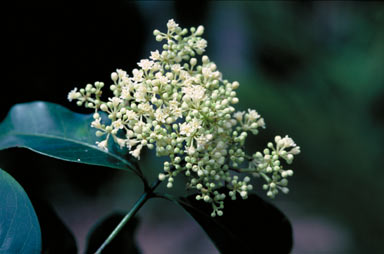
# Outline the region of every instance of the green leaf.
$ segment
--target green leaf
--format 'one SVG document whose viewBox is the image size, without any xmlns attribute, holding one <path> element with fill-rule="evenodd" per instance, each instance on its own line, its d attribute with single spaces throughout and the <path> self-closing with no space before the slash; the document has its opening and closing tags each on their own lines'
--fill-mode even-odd
<svg viewBox="0 0 384 254">
<path fill-rule="evenodd" d="M 17 253 L 22 254 L 37 253 L 41 253 L 41 235 L 39 223 L 33 207 L 27 195 L 24 190 L 13 177 L 6 172 L 0 169 L 0 253 Z"/>
<path fill-rule="evenodd" d="M 108 151 L 100 149 L 96 146 L 96 141 L 101 141 L 102 138 L 95 137 L 95 129 L 90 126 L 93 120 L 92 115 L 87 115 L 75 113 L 59 105 L 51 103 L 39 102 L 24 103 L 13 106 L 5 119 L 0 125 L 0 149 L 5 149 L 15 147 L 24 147 L 41 154 L 66 161 L 75 162 L 133 171 L 140 176 L 143 174 L 130 162 L 133 157 L 126 157 L 127 152 L 118 148 L 113 144 L 110 144 Z"/>
<path fill-rule="evenodd" d="M 222 254 L 230 254 L 234 253 L 251 254 L 258 253 L 262 254 L 267 253 L 277 253 L 281 254 L 290 253 L 292 246 L 292 228 L 290 223 L 283 213 L 274 206 L 252 193 L 245 201 L 239 198 L 235 201 L 228 198 L 224 201 L 224 216 L 211 218 L 212 208 L 210 204 L 195 199 L 195 195 L 190 196 L 176 200 L 200 225 L 205 231 Z"/>
<path fill-rule="evenodd" d="M 133 217 L 122 229 L 110 243 L 103 249 L 102 254 L 122 254 L 126 253 L 135 254 L 142 253 L 138 247 L 135 239 L 135 235 L 139 221 L 138 217 Z M 96 225 L 89 234 L 88 238 L 86 254 L 91 254 L 95 253 L 102 244 L 125 216 L 125 214 L 121 213 L 113 213 Z"/>
</svg>

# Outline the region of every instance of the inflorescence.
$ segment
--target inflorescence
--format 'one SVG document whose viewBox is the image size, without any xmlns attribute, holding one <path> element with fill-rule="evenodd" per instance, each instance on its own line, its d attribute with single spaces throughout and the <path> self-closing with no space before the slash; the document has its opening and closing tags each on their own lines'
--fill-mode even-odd
<svg viewBox="0 0 384 254">
<path fill-rule="evenodd" d="M 166 41 L 161 50 L 152 51 L 149 59 L 143 59 L 138 64 L 138 68 L 133 70 L 131 76 L 119 69 L 111 74 L 113 84 L 109 87 L 115 96 L 105 101 L 100 100 L 104 83 L 87 84 L 85 88 L 72 90 L 68 95 L 69 101 L 76 100 L 77 105 L 95 109 L 91 126 L 97 129 L 96 135 L 102 139 L 96 144 L 102 149 L 107 149 L 109 140 L 113 139 L 121 148 L 128 147 L 131 155 L 139 159 L 143 148 L 156 149 L 156 156 L 168 156 L 169 160 L 164 163 L 163 171 L 158 176 L 161 181 L 167 181 L 167 187 L 172 188 L 175 176 L 183 172 L 188 178 L 188 187 L 197 190 L 196 199 L 210 203 L 213 209 L 212 216 L 222 216 L 226 194 L 235 200 L 237 196 L 246 199 L 249 191 L 253 189 L 249 176 L 262 177 L 266 182 L 263 186 L 269 197 L 273 197 L 280 191 L 286 194 L 289 190 L 287 177 L 292 175 L 294 171 L 282 169 L 281 161 L 291 164 L 295 154 L 300 154 L 300 149 L 291 138 L 276 136 L 274 142 L 268 143 L 267 148 L 250 156 L 244 152 L 244 143 L 249 133 L 256 135 L 260 128 L 265 128 L 264 119 L 254 110 L 236 111 L 233 105 L 239 102 L 235 91 L 240 83 L 224 80 L 215 63 L 203 54 L 208 42 L 200 36 L 204 33 L 204 27 L 183 29 L 171 19 L 167 24 L 168 30 L 165 34 L 155 29 L 154 34 L 158 42 Z M 102 121 L 99 111 L 105 112 L 111 121 Z M 220 193 L 217 189 L 224 186 L 229 189 L 229 193 Z M 248 173 L 241 181 L 239 174 L 231 172 Z M 247 168 L 240 167 L 248 162 Z"/>
</svg>

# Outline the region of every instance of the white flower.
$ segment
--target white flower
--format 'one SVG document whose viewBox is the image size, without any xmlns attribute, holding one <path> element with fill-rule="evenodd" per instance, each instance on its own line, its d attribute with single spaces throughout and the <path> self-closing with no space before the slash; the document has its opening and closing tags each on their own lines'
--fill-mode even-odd
<svg viewBox="0 0 384 254">
<path fill-rule="evenodd" d="M 163 84 L 163 85 L 168 83 L 169 81 L 169 79 L 165 76 L 162 75 L 162 73 L 158 72 L 155 74 L 156 79 L 162 84 Z"/>
<path fill-rule="evenodd" d="M 81 94 L 77 92 L 77 88 L 76 87 L 68 93 L 68 97 L 67 98 L 70 102 L 75 99 L 78 99 L 81 95 Z"/>
<path fill-rule="evenodd" d="M 173 19 L 170 19 L 167 23 L 167 27 L 170 32 L 174 32 L 179 26 Z"/>
<path fill-rule="evenodd" d="M 191 156 L 193 156 L 196 152 L 196 151 L 195 147 L 191 145 L 191 146 L 185 149 L 186 153 Z"/>
<path fill-rule="evenodd" d="M 233 116 L 237 121 L 242 122 L 244 114 L 246 113 L 243 111 L 240 112 L 239 110 L 238 112 L 234 113 Z"/>
<path fill-rule="evenodd" d="M 144 72 L 141 70 L 134 69 L 132 72 L 133 73 L 133 77 L 132 80 L 136 82 L 142 82 L 143 80 L 143 78 Z"/>
<path fill-rule="evenodd" d="M 138 145 L 135 150 L 131 151 L 130 152 L 131 155 L 138 159 L 140 159 L 140 154 L 142 147 L 142 145 Z"/>
<path fill-rule="evenodd" d="M 278 139 L 277 144 L 278 147 L 281 148 L 295 147 L 296 145 L 293 140 L 294 139 L 292 139 L 286 135 L 284 138 Z"/>
<path fill-rule="evenodd" d="M 187 123 L 188 122 L 183 122 L 185 123 L 179 124 L 180 132 L 180 134 L 188 137 L 192 135 L 196 130 L 197 129 L 197 125 L 193 122 Z"/>
<path fill-rule="evenodd" d="M 127 120 L 129 121 L 136 120 L 138 119 L 138 115 L 136 114 L 137 113 L 131 110 L 127 110 L 125 114 L 127 116 Z"/>
<path fill-rule="evenodd" d="M 177 118 L 175 119 L 180 118 L 182 117 L 182 114 L 183 112 L 181 107 L 171 107 L 171 114 Z"/>
<path fill-rule="evenodd" d="M 205 39 L 202 39 L 198 40 L 195 44 L 196 49 L 197 49 L 202 52 L 204 52 L 204 51 L 207 46 L 207 41 Z"/>
<path fill-rule="evenodd" d="M 123 129 L 124 128 L 124 124 L 121 119 L 119 119 L 117 120 L 112 122 L 112 125 L 115 130 Z"/>
<path fill-rule="evenodd" d="M 128 149 L 129 147 L 130 149 L 134 146 L 139 143 L 139 141 L 135 139 L 128 139 L 127 142 Z"/>
<path fill-rule="evenodd" d="M 181 70 L 179 74 L 179 78 L 182 80 L 186 80 L 192 77 L 191 76 L 188 72 L 189 71 Z"/>
<path fill-rule="evenodd" d="M 189 100 L 189 99 L 196 103 L 197 102 L 199 102 L 204 99 L 206 89 L 203 87 L 199 85 L 193 85 L 185 87 L 182 88 L 182 92 L 185 94 L 184 99 L 185 100 Z"/>
<path fill-rule="evenodd" d="M 122 87 L 121 95 L 120 98 L 124 100 L 128 100 L 132 98 L 131 93 L 131 87 L 129 86 L 126 86 Z"/>
<path fill-rule="evenodd" d="M 127 144 L 127 140 L 122 138 L 115 137 L 114 139 L 116 143 L 120 146 L 120 149 L 124 148 Z"/>
<path fill-rule="evenodd" d="M 298 146 L 296 146 L 292 148 L 288 153 L 293 154 L 291 155 L 296 155 L 300 153 L 301 151 L 300 152 L 300 147 Z"/>
<path fill-rule="evenodd" d="M 161 56 L 158 50 L 154 51 L 151 51 L 151 55 L 150 58 L 155 61 L 158 60 L 162 59 L 161 58 Z"/>
<path fill-rule="evenodd" d="M 137 102 L 145 102 L 147 101 L 146 97 L 147 93 L 147 88 L 146 90 L 145 86 L 141 85 L 138 89 L 137 88 L 135 94 L 134 92 L 134 97 Z"/>
<path fill-rule="evenodd" d="M 259 118 L 261 116 L 255 111 L 257 110 L 254 110 L 248 109 L 248 115 L 247 113 L 248 118 L 249 119 L 247 120 L 252 122 Z"/>
<path fill-rule="evenodd" d="M 210 78 L 212 76 L 212 72 L 210 68 L 208 67 L 203 67 L 202 69 L 202 73 L 205 78 Z"/>
<path fill-rule="evenodd" d="M 265 128 L 265 122 L 263 118 L 260 118 L 260 120 L 259 118 L 257 122 L 258 126 L 259 126 L 263 128 Z"/>
<path fill-rule="evenodd" d="M 166 119 L 168 116 L 168 114 L 164 112 L 166 111 L 161 108 L 157 108 L 154 114 L 157 121 L 163 123 L 164 123 Z"/>
<path fill-rule="evenodd" d="M 195 137 L 195 139 L 197 142 L 197 149 L 202 150 L 200 149 L 205 149 L 205 145 L 210 141 L 210 139 L 208 135 L 200 135 L 202 136 Z"/>
<path fill-rule="evenodd" d="M 121 79 L 127 76 L 127 75 L 126 71 L 120 70 L 122 69 L 117 69 L 116 71 L 120 79 Z"/>
<path fill-rule="evenodd" d="M 108 143 L 107 144 L 108 140 L 106 140 L 108 139 L 104 140 L 100 142 L 96 142 L 96 143 L 98 146 L 100 148 L 104 150 L 108 151 L 108 147 L 107 149 Z"/>
<path fill-rule="evenodd" d="M 190 122 L 189 123 L 192 129 L 197 130 L 200 126 L 201 128 L 201 120 L 195 118 Z"/>
<path fill-rule="evenodd" d="M 154 62 L 147 59 L 145 59 L 141 60 L 138 64 L 138 66 L 142 68 L 145 71 L 150 70 L 154 64 Z"/>
<path fill-rule="evenodd" d="M 181 65 L 179 64 L 174 64 L 173 66 L 172 64 L 171 70 L 176 73 L 179 73 L 182 69 Z"/>
<path fill-rule="evenodd" d="M 119 106 L 119 104 L 123 102 L 123 101 L 122 99 L 117 97 L 112 97 L 114 98 L 109 98 L 109 99 L 112 103 L 113 107 L 115 107 L 115 108 Z"/>
<path fill-rule="evenodd" d="M 153 112 L 153 108 L 152 105 L 151 105 L 148 103 L 143 103 L 139 104 L 138 108 L 144 113 L 151 114 Z"/>
<path fill-rule="evenodd" d="M 249 159 L 249 168 L 243 170 L 250 175 L 263 177 L 266 182 L 263 188 L 267 190 L 267 195 L 273 197 L 279 192 L 287 193 L 288 176 L 292 176 L 293 171 L 283 169 L 285 162 L 289 164 L 293 162 L 294 156 L 300 153 L 300 149 L 290 137 L 275 136 L 275 143 L 269 142 L 266 149 L 251 156 L 246 154 L 244 147 L 248 134 L 258 134 L 260 127 L 265 127 L 264 119 L 253 109 L 236 112 L 234 105 L 240 101 L 235 90 L 240 86 L 238 82 L 230 82 L 222 78 L 222 74 L 218 71 L 215 63 L 210 60 L 208 56 L 200 56 L 207 48 L 207 41 L 201 37 L 204 31 L 203 25 L 192 29 L 183 29 L 172 19 L 167 22 L 168 31 L 164 33 L 154 30 L 155 40 L 164 43 L 161 51 L 157 50 L 150 52 L 148 59 L 142 59 L 137 63 L 138 67 L 132 70 L 131 78 L 126 71 L 118 69 L 110 75 L 114 83 L 109 87 L 114 95 L 105 102 L 102 97 L 104 83 L 100 82 L 89 84 L 79 92 L 75 87 L 68 95 L 68 101 L 77 100 L 77 104 L 96 109 L 91 126 L 97 129 L 95 136 L 107 138 L 97 143 L 98 147 L 107 150 L 108 140 L 111 135 L 116 144 L 122 148 L 128 147 L 132 156 L 139 159 L 143 147 L 155 148 L 156 155 L 170 157 L 164 164 L 161 180 L 168 180 L 167 187 L 172 187 L 175 175 L 186 174 L 189 187 L 197 190 L 198 194 L 195 198 L 211 203 L 213 209 L 212 216 L 221 216 L 225 194 L 229 194 L 232 199 L 248 197 L 248 192 L 253 188 L 248 177 L 241 181 L 237 174 L 231 174 L 230 170 L 243 171 L 242 167 Z M 106 112 L 110 120 L 102 123 L 100 111 Z M 227 193 L 220 193 L 220 186 L 226 186 L 231 190 Z"/>
<path fill-rule="evenodd" d="M 101 129 L 101 125 L 100 120 L 101 122 L 101 118 L 99 118 L 95 119 L 93 122 L 92 120 L 91 127 L 99 129 Z"/>
</svg>

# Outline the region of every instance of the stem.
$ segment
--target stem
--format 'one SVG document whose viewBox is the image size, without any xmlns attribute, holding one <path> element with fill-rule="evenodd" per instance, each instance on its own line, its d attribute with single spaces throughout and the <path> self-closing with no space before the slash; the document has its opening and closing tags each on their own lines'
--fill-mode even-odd
<svg viewBox="0 0 384 254">
<path fill-rule="evenodd" d="M 120 222 L 110 235 L 108 237 L 98 249 L 95 253 L 96 254 L 101 254 L 102 250 L 114 239 L 124 226 L 137 212 L 144 204 L 148 199 L 152 197 L 153 192 L 158 186 L 161 182 L 160 180 L 156 180 L 150 188 L 146 188 L 144 192 L 136 202 L 131 209 Z"/>
<path fill-rule="evenodd" d="M 241 173 L 257 173 L 257 169 L 253 168 L 244 168 L 242 169 L 231 167 L 229 169 L 236 172 Z"/>
</svg>

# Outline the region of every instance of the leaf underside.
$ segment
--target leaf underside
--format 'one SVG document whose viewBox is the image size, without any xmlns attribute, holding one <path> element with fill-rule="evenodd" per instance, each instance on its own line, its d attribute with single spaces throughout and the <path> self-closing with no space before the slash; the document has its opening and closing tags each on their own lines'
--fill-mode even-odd
<svg viewBox="0 0 384 254">
<path fill-rule="evenodd" d="M 24 190 L 13 177 L 6 172 L 0 169 L 0 253 L 17 253 L 22 254 L 37 253 L 41 253 L 41 235 L 39 223 L 33 207 L 27 195 Z"/>
<path fill-rule="evenodd" d="M 95 142 L 103 140 L 95 135 L 95 129 L 90 126 L 91 122 L 93 121 L 92 114 L 87 115 L 75 113 L 59 105 L 47 102 L 36 101 L 36 102 L 18 104 L 12 107 L 6 118 L 0 125 L 0 150 L 15 147 L 23 147 L 44 155 L 67 161 L 107 167 L 126 170 L 130 170 L 140 175 L 142 173 L 130 162 L 134 159 L 126 155 L 127 150 L 122 150 L 110 142 L 108 151 L 99 149 Z"/>
<path fill-rule="evenodd" d="M 187 198 L 182 198 L 177 200 L 178 204 L 182 206 L 200 225 L 205 231 L 222 254 L 240 253 L 245 254 L 256 254 L 273 253 L 286 254 L 290 253 L 293 244 L 292 235 L 292 228 L 290 223 L 284 214 L 274 206 L 252 193 L 246 200 L 238 199 L 234 201 L 227 198 L 225 199 L 224 216 L 211 218 L 212 208 L 210 204 L 195 199 L 195 195 L 188 196 Z"/>
</svg>

